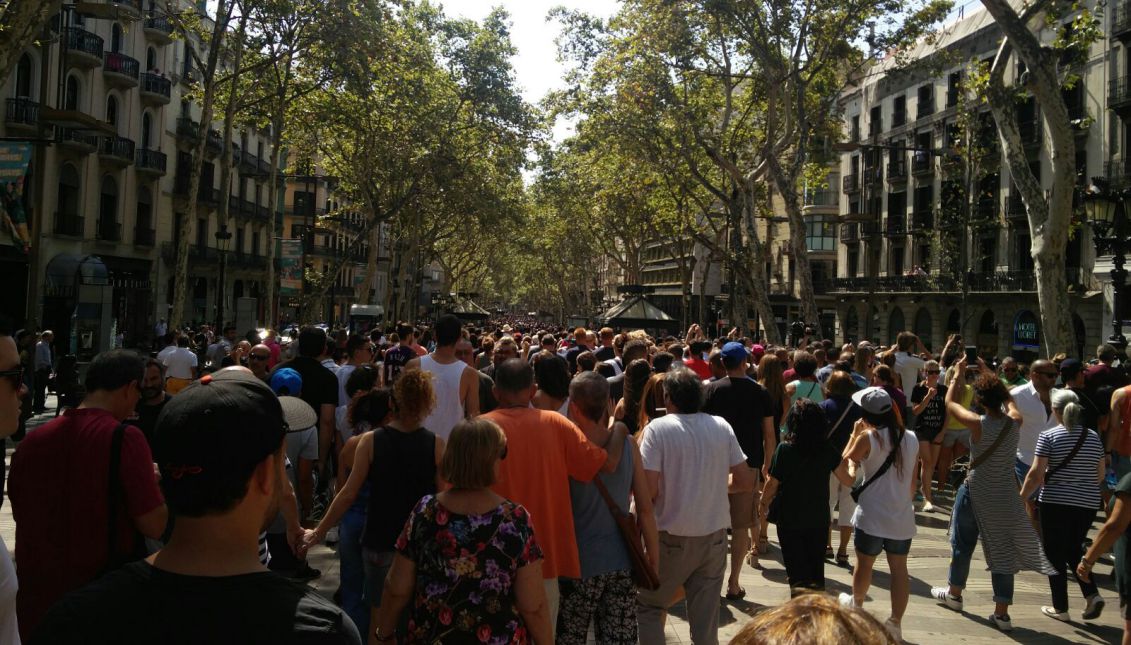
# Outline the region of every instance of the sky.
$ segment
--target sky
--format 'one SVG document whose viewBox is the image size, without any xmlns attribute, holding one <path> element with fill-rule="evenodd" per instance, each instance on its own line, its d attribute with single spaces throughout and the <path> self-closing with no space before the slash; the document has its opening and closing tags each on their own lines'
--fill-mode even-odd
<svg viewBox="0 0 1131 645">
<path fill-rule="evenodd" d="M 593 14 L 605 18 L 611 17 L 620 6 L 617 0 L 440 0 L 447 15 L 482 20 L 494 7 L 501 6 L 509 13 L 512 22 L 511 39 L 518 52 L 512 61 L 523 96 L 529 103 L 538 103 L 548 91 L 563 87 L 564 66 L 558 63 L 555 40 L 562 26 L 556 21 L 547 22 L 546 17 L 553 7 L 560 6 Z M 560 122 L 554 130 L 554 138 L 559 141 L 569 135 L 571 124 Z"/>
</svg>

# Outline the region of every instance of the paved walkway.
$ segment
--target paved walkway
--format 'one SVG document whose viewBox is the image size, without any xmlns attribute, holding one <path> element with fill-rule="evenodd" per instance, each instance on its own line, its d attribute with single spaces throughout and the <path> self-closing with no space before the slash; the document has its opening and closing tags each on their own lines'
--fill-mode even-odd
<svg viewBox="0 0 1131 645">
<path fill-rule="evenodd" d="M 928 597 L 930 587 L 945 584 L 950 552 L 947 536 L 950 499 L 937 500 L 935 512 L 917 514 L 919 532 L 912 546 L 909 568 L 911 576 L 911 600 L 903 622 L 905 642 L 929 644 L 948 642 L 974 643 L 1007 642 L 1052 644 L 1071 643 L 1119 643 L 1123 622 L 1119 619 L 1118 598 L 1113 590 L 1111 559 L 1104 559 L 1095 566 L 1102 592 L 1108 603 L 1103 615 L 1098 621 L 1084 622 L 1079 617 L 1083 602 L 1074 584 L 1070 582 L 1072 623 L 1062 623 L 1040 615 L 1040 605 L 1050 603 L 1047 578 L 1030 572 L 1018 574 L 1015 585 L 1015 604 L 1011 611 L 1015 631 L 1006 635 L 995 629 L 987 619 L 993 607 L 989 577 L 980 548 L 975 553 L 968 587 L 964 595 L 966 613 L 960 614 L 941 607 Z M 746 598 L 738 602 L 722 601 L 720 609 L 720 642 L 726 643 L 750 617 L 764 607 L 780 604 L 789 598 L 775 533 L 771 527 L 771 552 L 762 558 L 764 569 L 760 571 L 744 566 L 741 582 L 747 592 Z M 321 546 L 311 551 L 310 562 L 324 574 L 310 585 L 330 598 L 338 584 L 338 563 L 333 549 Z M 881 560 L 877 565 L 872 589 L 865 607 L 882 621 L 889 615 L 886 567 Z M 667 643 L 691 643 L 682 605 L 673 607 L 667 630 Z M 830 564 L 826 568 L 828 591 L 835 594 L 850 589 L 852 571 Z M 0 511 L 0 533 L 11 549 L 15 542 L 15 529 L 10 504 L 5 503 Z M 33 419 L 32 427 L 51 419 L 52 411 Z M 53 396 L 47 404 L 54 407 Z M 13 452 L 9 441 L 8 456 Z"/>
</svg>

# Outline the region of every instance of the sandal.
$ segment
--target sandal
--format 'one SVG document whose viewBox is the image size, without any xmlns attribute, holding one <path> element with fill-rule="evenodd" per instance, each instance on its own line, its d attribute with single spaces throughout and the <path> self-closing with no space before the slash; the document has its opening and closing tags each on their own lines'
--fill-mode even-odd
<svg viewBox="0 0 1131 645">
<path fill-rule="evenodd" d="M 826 560 L 832 560 L 834 557 L 834 551 L 831 546 L 827 546 L 825 552 L 825 556 L 824 556 Z"/>
<path fill-rule="evenodd" d="M 759 570 L 762 568 L 760 564 L 758 554 L 756 550 L 751 550 L 746 557 L 746 562 L 751 568 Z"/>
<path fill-rule="evenodd" d="M 769 549 L 769 544 L 768 537 L 764 536 L 760 536 L 757 542 L 757 548 L 759 554 L 764 554 L 768 553 Z"/>
<path fill-rule="evenodd" d="M 835 561 L 838 566 L 843 566 L 847 567 L 849 564 L 849 560 L 848 556 L 846 552 L 838 552 L 835 557 Z"/>
<path fill-rule="evenodd" d="M 728 591 L 724 596 L 727 600 L 734 601 L 740 600 L 745 597 L 746 593 L 745 589 L 740 586 L 737 592 L 732 592 Z"/>
</svg>

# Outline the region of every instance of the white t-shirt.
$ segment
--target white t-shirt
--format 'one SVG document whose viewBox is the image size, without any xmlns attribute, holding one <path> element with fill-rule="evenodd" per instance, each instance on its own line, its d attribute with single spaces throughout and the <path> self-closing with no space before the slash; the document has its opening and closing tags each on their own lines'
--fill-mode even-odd
<svg viewBox="0 0 1131 645">
<path fill-rule="evenodd" d="M 1034 454 L 1038 439 L 1041 432 L 1060 426 L 1051 410 L 1047 411 L 1040 397 L 1032 383 L 1014 387 L 1010 392 L 1015 404 L 1022 415 L 1022 421 L 1019 431 L 1018 443 L 1016 456 L 1024 464 L 1031 465 L 1035 459 Z"/>
<path fill-rule="evenodd" d="M 2 537 L 0 537 L 0 643 L 19 645 L 21 641 L 19 636 L 16 609 L 16 603 L 18 587 L 17 575 L 8 551 Z"/>
<path fill-rule="evenodd" d="M 746 458 L 730 426 L 724 419 L 704 413 L 689 414 L 670 414 L 653 420 L 644 429 L 641 451 L 644 469 L 660 473 L 660 490 L 655 509 L 658 529 L 678 536 L 689 537 L 703 536 L 731 526 L 727 491 L 729 471 L 734 466 L 745 463 Z"/>
<path fill-rule="evenodd" d="M 350 401 L 345 389 L 346 383 L 349 377 L 357 367 L 348 363 L 337 367 L 336 374 L 339 386 L 339 397 L 338 406 L 346 406 Z"/>
<path fill-rule="evenodd" d="M 165 356 L 166 357 L 178 349 L 178 347 L 175 343 L 167 346 L 160 350 L 156 356 L 156 360 L 164 363 Z"/>
<path fill-rule="evenodd" d="M 918 375 L 920 370 L 924 369 L 926 361 L 917 356 L 904 352 L 895 352 L 895 371 L 900 375 L 902 386 L 902 390 L 906 393 L 910 393 L 913 388 L 918 382 Z"/>
<path fill-rule="evenodd" d="M 198 359 L 197 355 L 186 347 L 177 347 L 176 350 L 167 355 L 162 361 L 166 367 L 166 376 L 170 378 L 193 379 L 193 369 L 197 367 L 198 363 Z"/>
<path fill-rule="evenodd" d="M 852 525 L 871 536 L 895 540 L 907 540 L 915 537 L 916 529 L 911 482 L 915 476 L 919 445 L 916 435 L 911 431 L 905 431 L 900 443 L 901 457 L 898 469 L 896 462 L 861 494 L 852 518 Z M 865 482 L 875 474 L 887 458 L 891 450 L 887 427 L 869 433 L 870 453 L 861 465 Z"/>
</svg>

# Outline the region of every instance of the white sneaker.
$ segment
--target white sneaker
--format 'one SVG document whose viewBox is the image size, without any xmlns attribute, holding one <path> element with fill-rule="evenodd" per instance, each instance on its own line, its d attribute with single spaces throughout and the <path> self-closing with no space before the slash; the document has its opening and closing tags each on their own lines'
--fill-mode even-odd
<svg viewBox="0 0 1131 645">
<path fill-rule="evenodd" d="M 963 607 L 963 600 L 961 596 L 954 596 L 949 593 L 949 587 L 933 587 L 931 590 L 931 596 L 945 606 L 955 611 L 961 612 Z"/>
<path fill-rule="evenodd" d="M 934 505 L 928 501 L 923 504 L 922 508 L 922 512 L 934 512 Z"/>
<path fill-rule="evenodd" d="M 1094 620 L 1100 617 L 1105 606 L 1105 600 L 1097 593 L 1087 598 L 1087 604 L 1085 609 L 1082 613 L 1083 620 Z"/>
<path fill-rule="evenodd" d="M 991 613 L 990 620 L 1000 631 L 1005 632 L 1012 631 L 1013 627 L 1012 626 L 1011 619 L 1008 614 L 1001 616 Z"/>
<path fill-rule="evenodd" d="M 886 629 L 895 641 L 897 643 L 903 643 L 902 634 L 900 625 L 895 623 L 890 617 L 884 624 L 885 629 Z"/>
<path fill-rule="evenodd" d="M 842 607 L 859 609 L 862 608 L 862 604 L 857 604 L 852 594 L 843 592 L 839 594 L 838 599 L 839 603 Z"/>
<path fill-rule="evenodd" d="M 1069 622 L 1070 618 L 1068 612 L 1058 612 L 1054 607 L 1048 606 L 1042 606 L 1041 611 L 1043 614 L 1051 618 L 1064 622 Z"/>
</svg>

